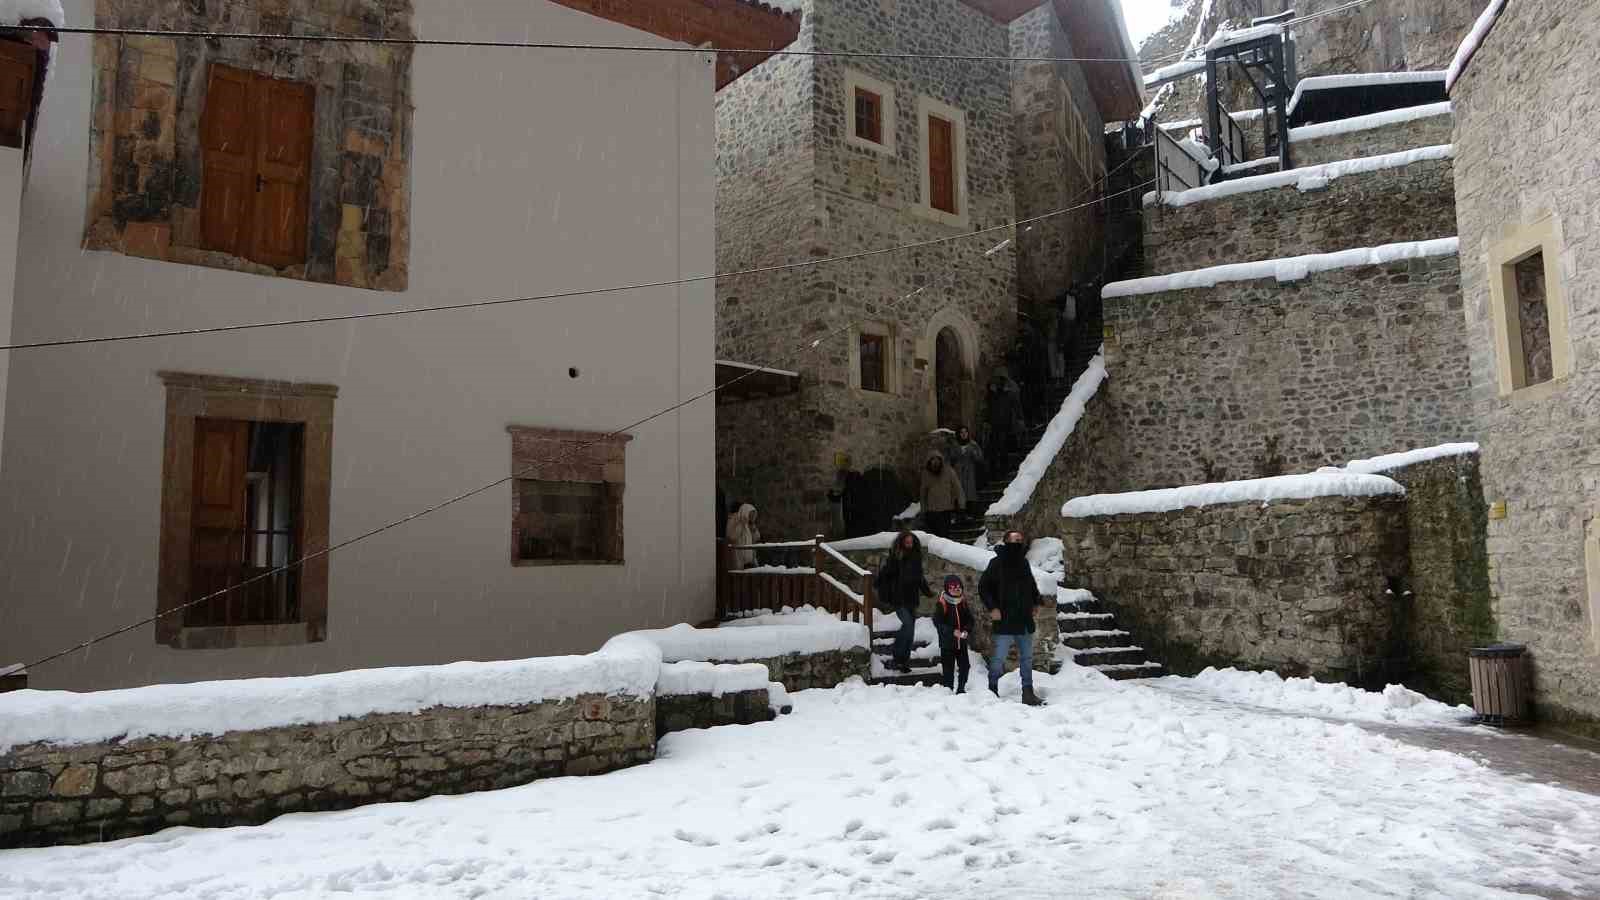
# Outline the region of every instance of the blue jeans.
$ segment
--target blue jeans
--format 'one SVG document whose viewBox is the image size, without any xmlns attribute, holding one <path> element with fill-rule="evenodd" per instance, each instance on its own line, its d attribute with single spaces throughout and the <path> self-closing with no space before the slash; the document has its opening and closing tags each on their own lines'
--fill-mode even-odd
<svg viewBox="0 0 1600 900">
<path fill-rule="evenodd" d="M 1032 676 L 1033 634 L 1001 634 L 997 633 L 992 635 L 993 641 L 993 653 L 989 662 L 989 685 L 991 690 L 997 690 L 999 680 L 1004 671 L 1005 662 L 1010 649 L 1014 645 L 1018 648 L 1020 677 L 1023 687 L 1032 689 Z"/>
<path fill-rule="evenodd" d="M 895 636 L 893 647 L 893 660 L 898 663 L 908 663 L 913 646 L 917 607 L 898 607 L 897 611 L 900 621 L 900 627 Z"/>
</svg>

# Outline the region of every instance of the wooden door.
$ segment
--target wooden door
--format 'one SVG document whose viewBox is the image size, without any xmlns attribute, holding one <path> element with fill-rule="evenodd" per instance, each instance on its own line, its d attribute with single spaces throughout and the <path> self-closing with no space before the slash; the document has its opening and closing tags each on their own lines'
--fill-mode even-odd
<svg viewBox="0 0 1600 900">
<path fill-rule="evenodd" d="M 219 65 L 212 65 L 201 125 L 203 164 L 201 211 L 201 238 L 205 247 L 239 256 L 247 256 L 255 185 L 254 116 L 250 115 L 253 78 L 249 73 Z"/>
<path fill-rule="evenodd" d="M 33 99 L 33 81 L 35 73 L 36 52 L 31 45 L 8 41 L 0 41 L 0 146 L 22 148 Z"/>
<path fill-rule="evenodd" d="M 305 261 L 307 247 L 307 215 L 314 109 L 314 93 L 311 86 L 257 76 L 257 95 L 259 118 L 256 145 L 256 194 L 254 209 L 254 242 L 250 258 L 278 269 Z"/>
<path fill-rule="evenodd" d="M 954 132 L 952 122 L 931 115 L 928 120 L 929 172 L 929 204 L 932 208 L 952 214 L 957 214 L 955 185 Z"/>
<path fill-rule="evenodd" d="M 191 569 L 189 602 L 240 582 L 245 564 L 245 532 L 247 523 L 246 486 L 250 423 L 243 421 L 199 418 L 195 423 Z M 239 599 L 226 594 L 191 610 L 187 621 L 200 625 L 223 625 L 232 620 L 228 612 Z"/>
</svg>

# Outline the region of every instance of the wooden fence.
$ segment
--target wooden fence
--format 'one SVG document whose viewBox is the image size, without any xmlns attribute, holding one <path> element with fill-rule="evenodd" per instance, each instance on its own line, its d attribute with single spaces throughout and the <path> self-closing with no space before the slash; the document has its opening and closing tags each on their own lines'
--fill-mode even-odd
<svg viewBox="0 0 1600 900">
<path fill-rule="evenodd" d="M 719 539 L 717 554 L 717 617 L 724 621 L 763 610 L 777 611 L 786 606 L 793 608 L 809 605 L 838 615 L 842 620 L 862 622 L 871 630 L 873 615 L 873 577 L 869 570 L 858 565 L 830 546 L 819 535 L 811 541 L 734 545 Z M 743 550 L 780 552 L 786 555 L 809 550 L 811 566 L 762 566 L 741 569 L 735 562 L 735 552 Z"/>
</svg>

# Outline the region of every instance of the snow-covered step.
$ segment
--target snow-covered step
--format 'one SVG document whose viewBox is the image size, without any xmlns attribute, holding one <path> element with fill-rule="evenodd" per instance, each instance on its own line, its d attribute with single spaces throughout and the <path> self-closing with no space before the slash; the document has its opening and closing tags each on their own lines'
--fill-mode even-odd
<svg viewBox="0 0 1600 900">
<path fill-rule="evenodd" d="M 1105 647 L 1115 647 L 1127 644 L 1131 639 L 1131 635 L 1126 631 L 1119 629 L 1090 629 L 1079 631 L 1063 631 L 1060 636 L 1061 644 L 1069 649 L 1078 650 Z"/>
<path fill-rule="evenodd" d="M 1118 663 L 1092 665 L 1096 669 L 1114 680 L 1125 680 L 1141 678 L 1156 677 L 1162 673 L 1164 667 L 1159 663 L 1149 661 L 1134 664 Z"/>
<path fill-rule="evenodd" d="M 1077 664 L 1090 666 L 1107 665 L 1124 665 L 1146 662 L 1143 656 L 1144 648 L 1137 646 L 1122 646 L 1120 647 L 1103 647 L 1069 651 Z"/>
<path fill-rule="evenodd" d="M 1057 612 L 1057 620 L 1065 622 L 1102 622 L 1114 619 L 1114 615 L 1110 613 L 1090 612 Z"/>
</svg>

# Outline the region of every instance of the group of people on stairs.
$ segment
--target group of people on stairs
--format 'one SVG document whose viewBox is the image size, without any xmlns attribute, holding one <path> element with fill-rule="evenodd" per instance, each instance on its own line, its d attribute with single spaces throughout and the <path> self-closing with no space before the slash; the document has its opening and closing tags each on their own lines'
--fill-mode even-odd
<svg viewBox="0 0 1600 900">
<path fill-rule="evenodd" d="M 928 532 L 941 537 L 949 537 L 955 516 L 963 513 L 972 518 L 981 517 L 983 510 L 978 496 L 980 479 L 986 464 L 986 456 L 969 428 L 963 426 L 958 430 L 956 443 L 944 453 L 932 452 L 927 456 L 921 478 L 919 503 Z"/>
<path fill-rule="evenodd" d="M 946 576 L 932 617 L 939 639 L 943 686 L 964 694 L 970 668 L 968 656 L 975 615 L 988 615 L 993 648 L 988 663 L 989 690 L 996 694 L 1010 648 L 1017 647 L 1024 704 L 1041 705 L 1032 684 L 1034 609 L 1044 603 L 1028 561 L 1026 537 L 1019 531 L 1008 531 L 979 580 L 977 595 L 985 613 L 978 613 L 966 601 L 965 586 L 958 575 Z M 900 533 L 873 584 L 881 601 L 895 609 L 900 624 L 894 640 L 891 669 L 909 673 L 917 610 L 922 598 L 935 596 L 926 579 L 921 542 L 911 530 Z"/>
</svg>

